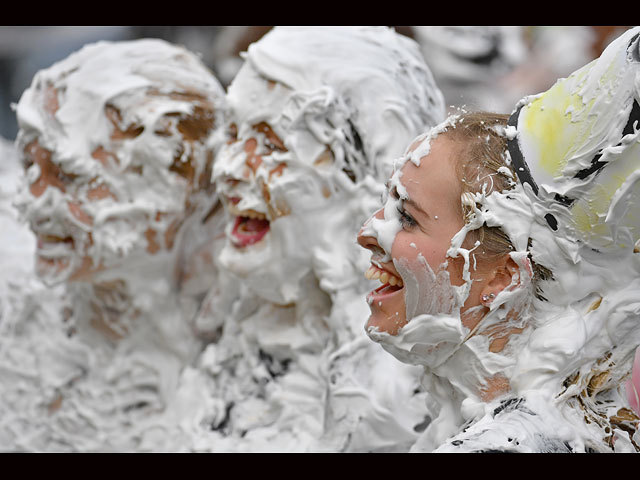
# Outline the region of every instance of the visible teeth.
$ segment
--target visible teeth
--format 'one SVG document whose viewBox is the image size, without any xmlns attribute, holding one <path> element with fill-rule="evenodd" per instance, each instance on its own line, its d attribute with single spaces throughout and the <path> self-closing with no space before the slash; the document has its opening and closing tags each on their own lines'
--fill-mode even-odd
<svg viewBox="0 0 640 480">
<path fill-rule="evenodd" d="M 401 279 L 390 273 L 385 271 L 383 271 L 374 266 L 370 266 L 364 273 L 365 278 L 370 280 L 374 280 L 378 279 L 383 285 L 388 283 L 393 286 L 403 287 L 403 283 Z"/>
<path fill-rule="evenodd" d="M 227 204 L 227 210 L 235 216 L 239 216 L 246 217 L 253 219 L 265 220 L 267 216 L 263 213 L 252 210 L 241 210 L 236 207 L 233 203 L 229 202 Z"/>
<path fill-rule="evenodd" d="M 376 270 L 375 267 L 371 266 L 366 270 L 364 274 L 365 278 L 370 279 L 368 280 L 372 279 L 373 274 Z"/>
<path fill-rule="evenodd" d="M 64 237 L 56 235 L 48 234 L 38 234 L 37 236 L 38 240 L 44 243 L 61 243 L 63 242 L 68 243 L 71 239 L 71 237 Z"/>
</svg>

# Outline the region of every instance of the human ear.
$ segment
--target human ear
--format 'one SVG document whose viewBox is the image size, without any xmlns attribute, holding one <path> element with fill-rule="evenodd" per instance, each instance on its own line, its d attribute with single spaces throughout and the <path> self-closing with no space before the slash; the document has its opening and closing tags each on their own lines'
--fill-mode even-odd
<svg viewBox="0 0 640 480">
<path fill-rule="evenodd" d="M 494 267 L 487 276 L 485 285 L 480 293 L 481 304 L 488 308 L 498 294 L 508 287 L 516 288 L 520 283 L 520 271 L 518 265 L 509 255 L 505 255 Z"/>
</svg>

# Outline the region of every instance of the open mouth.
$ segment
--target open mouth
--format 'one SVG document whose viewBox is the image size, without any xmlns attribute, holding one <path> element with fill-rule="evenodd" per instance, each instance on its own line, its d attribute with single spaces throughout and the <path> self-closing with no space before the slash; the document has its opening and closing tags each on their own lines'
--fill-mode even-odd
<svg viewBox="0 0 640 480">
<path fill-rule="evenodd" d="M 38 250 L 48 250 L 62 246 L 66 246 L 72 248 L 74 247 L 74 240 L 71 236 L 63 237 L 54 235 L 46 234 L 38 234 L 36 238 L 37 238 L 37 246 Z"/>
<path fill-rule="evenodd" d="M 47 283 L 62 281 L 66 279 L 65 274 L 70 272 L 69 269 L 72 264 L 72 259 L 75 249 L 74 250 L 75 243 L 73 238 L 69 236 L 65 237 L 57 235 L 38 233 L 36 237 L 37 246 L 35 267 L 37 275 Z"/>
<path fill-rule="evenodd" d="M 238 248 L 243 248 L 260 242 L 270 230 L 270 223 L 265 214 L 252 210 L 238 210 L 233 203 L 229 203 L 227 208 L 230 213 L 235 216 L 235 221 L 232 229 L 230 238 L 233 245 Z"/>
<path fill-rule="evenodd" d="M 372 265 L 368 269 L 364 274 L 365 278 L 372 280 L 378 280 L 383 284 L 368 294 L 367 298 L 371 301 L 379 301 L 388 296 L 396 293 L 403 289 L 403 283 L 402 279 L 391 273 L 376 266 Z"/>
</svg>

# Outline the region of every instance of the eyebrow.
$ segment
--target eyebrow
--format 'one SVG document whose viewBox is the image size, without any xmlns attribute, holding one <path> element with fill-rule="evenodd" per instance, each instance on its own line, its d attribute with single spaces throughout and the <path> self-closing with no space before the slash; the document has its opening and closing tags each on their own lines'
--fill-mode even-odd
<svg viewBox="0 0 640 480">
<path fill-rule="evenodd" d="M 286 150 L 283 140 L 274 132 L 272 128 L 268 123 L 263 121 L 256 124 L 252 126 L 253 129 L 259 132 L 264 134 L 270 142 L 274 144 L 276 147 L 281 149 Z"/>
<path fill-rule="evenodd" d="M 413 200 L 409 198 L 401 200 L 403 204 L 407 204 L 430 219 L 431 217 L 424 209 Z M 400 197 L 395 186 L 389 190 L 393 197 L 400 200 Z M 386 186 L 389 187 L 388 181 Z"/>
</svg>

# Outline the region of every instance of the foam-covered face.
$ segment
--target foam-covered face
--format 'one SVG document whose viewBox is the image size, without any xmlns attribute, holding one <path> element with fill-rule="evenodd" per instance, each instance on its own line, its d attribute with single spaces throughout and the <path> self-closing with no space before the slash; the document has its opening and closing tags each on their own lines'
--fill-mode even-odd
<svg viewBox="0 0 640 480">
<path fill-rule="evenodd" d="M 442 136 L 432 141 L 428 155 L 421 158 L 419 166 L 407 161 L 402 168 L 395 173 L 389 183 L 390 191 L 385 205 L 365 224 L 358 237 L 359 244 L 372 251 L 371 266 L 366 274 L 370 278 L 377 279 L 383 284 L 368 295 L 371 313 L 367 326 L 395 335 L 410 319 L 419 314 L 452 314 L 456 305 L 456 295 L 451 286 L 463 286 L 463 261 L 461 257 L 452 258 L 448 257 L 452 239 L 464 226 L 460 204 L 460 185 L 454 169 L 454 146 L 447 138 Z M 474 283 L 464 304 L 463 311 L 479 303 L 481 283 Z"/>
<path fill-rule="evenodd" d="M 37 273 L 49 283 L 71 280 L 87 280 L 94 272 L 124 265 L 133 266 L 137 259 L 144 260 L 172 249 L 176 234 L 187 212 L 188 194 L 201 181 L 205 181 L 209 174 L 197 177 L 193 156 L 199 155 L 196 145 L 213 126 L 212 105 L 198 95 L 166 95 L 153 90 L 138 89 L 115 99 L 104 108 L 102 114 L 109 133 L 96 144 L 91 144 L 88 138 L 74 139 L 84 144 L 74 152 L 88 151 L 87 155 L 75 154 L 70 150 L 50 148 L 45 145 L 64 145 L 64 135 L 52 128 L 46 132 L 26 132 L 21 153 L 26 173 L 28 186 L 18 204 L 37 238 Z M 47 96 L 55 101 L 39 106 L 41 114 L 52 116 L 58 111 L 60 94 L 52 89 Z M 195 113 L 185 114 L 195 106 Z"/>
<path fill-rule="evenodd" d="M 504 297 L 503 293 L 518 277 L 518 267 L 510 255 L 490 256 L 484 254 L 480 242 L 474 242 L 469 232 L 481 226 L 483 222 L 463 221 L 462 201 L 469 197 L 463 194 L 457 166 L 460 148 L 436 128 L 416 140 L 405 156 L 396 163 L 396 169 L 388 183 L 389 194 L 384 207 L 365 223 L 358 236 L 358 243 L 372 252 L 371 265 L 364 276 L 377 279 L 383 284 L 368 295 L 371 314 L 366 325 L 368 335 L 401 361 L 435 368 L 441 366 L 465 344 L 472 340 L 490 351 L 500 351 L 513 331 L 522 331 L 509 328 L 502 315 L 495 314 L 487 321 L 490 312 L 495 312 Z"/>
<path fill-rule="evenodd" d="M 219 153 L 214 170 L 216 188 L 226 205 L 228 216 L 227 234 L 228 242 L 221 254 L 221 262 L 234 273 L 244 278 L 253 289 L 264 298 L 277 304 L 287 304 L 297 300 L 300 280 L 312 269 L 312 252 L 330 221 L 333 204 L 339 205 L 338 196 L 332 187 L 333 159 L 330 148 L 318 140 L 309 126 L 309 116 L 314 115 L 323 120 L 325 112 L 313 108 L 313 99 L 308 99 L 302 106 L 296 93 L 282 84 L 270 81 L 258 75 L 250 65 L 246 64 L 235 78 L 227 96 L 230 139 Z"/>
</svg>

